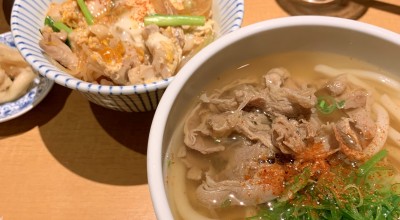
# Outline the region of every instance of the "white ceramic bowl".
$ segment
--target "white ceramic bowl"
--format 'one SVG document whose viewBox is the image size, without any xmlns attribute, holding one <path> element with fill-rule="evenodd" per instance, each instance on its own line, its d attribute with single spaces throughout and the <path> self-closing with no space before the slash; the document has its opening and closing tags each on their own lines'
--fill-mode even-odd
<svg viewBox="0 0 400 220">
<path fill-rule="evenodd" d="M 279 52 L 299 50 L 313 50 L 331 52 L 358 58 L 391 72 L 400 74 L 400 64 L 398 60 L 400 56 L 400 35 L 378 27 L 356 21 L 329 17 L 307 16 L 296 16 L 271 20 L 244 27 L 239 30 L 222 37 L 203 50 L 182 69 L 166 91 L 155 114 L 149 137 L 147 157 L 148 180 L 154 208 L 159 220 L 172 220 L 173 217 L 168 203 L 163 172 L 164 168 L 163 164 L 166 154 L 167 148 L 176 125 L 185 114 L 185 110 L 189 104 L 188 100 L 195 99 L 208 83 L 217 80 L 220 71 L 233 66 L 242 61 Z"/>
<path fill-rule="evenodd" d="M 92 84 L 75 78 L 56 67 L 44 56 L 43 52 L 38 43 L 41 38 L 39 30 L 43 26 L 45 15 L 51 2 L 62 2 L 62 0 L 42 0 L 38 1 L 26 0 L 15 0 L 11 16 L 11 28 L 15 41 L 16 46 L 27 61 L 42 75 L 52 80 L 61 85 L 80 92 L 87 97 L 89 101 L 110 109 L 131 112 L 141 112 L 155 110 L 160 99 L 166 88 L 175 77 L 172 77 L 159 81 L 151 83 L 128 86 L 109 86 Z M 240 28 L 242 22 L 244 10 L 244 5 L 243 0 L 214 0 L 213 5 L 214 19 L 218 28 L 218 37 Z"/>
</svg>

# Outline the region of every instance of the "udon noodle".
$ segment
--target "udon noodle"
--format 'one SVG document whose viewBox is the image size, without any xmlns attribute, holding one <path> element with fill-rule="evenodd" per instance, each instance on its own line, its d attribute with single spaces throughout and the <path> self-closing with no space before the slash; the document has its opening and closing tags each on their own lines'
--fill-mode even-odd
<svg viewBox="0 0 400 220">
<path fill-rule="evenodd" d="M 44 26 L 41 30 L 43 38 L 39 41 L 40 46 L 51 60 L 62 66 L 62 69 L 74 76 L 85 81 L 107 85 L 130 85 L 154 82 L 173 76 L 182 65 L 202 48 L 213 40 L 215 36 L 215 29 L 212 17 L 212 1 L 208 0 L 201 1 L 195 0 L 174 1 L 144 0 L 67 0 L 61 3 L 51 3 Z"/>
<path fill-rule="evenodd" d="M 400 162 L 400 134 L 399 99 L 400 85 L 395 76 L 376 67 L 355 59 L 334 54 L 311 52 L 291 52 L 262 58 L 248 62 L 244 68 L 231 68 L 220 76 L 221 80 L 210 85 L 192 105 L 173 137 L 165 164 L 166 181 L 169 200 L 176 219 L 340 219 L 398 219 L 400 215 L 399 176 L 397 169 Z"/>
<path fill-rule="evenodd" d="M 23 58 L 17 50 L 3 44 L 0 44 L 0 104 L 16 100 L 26 93 L 32 84 L 37 74 L 35 74 L 29 65 Z"/>
</svg>

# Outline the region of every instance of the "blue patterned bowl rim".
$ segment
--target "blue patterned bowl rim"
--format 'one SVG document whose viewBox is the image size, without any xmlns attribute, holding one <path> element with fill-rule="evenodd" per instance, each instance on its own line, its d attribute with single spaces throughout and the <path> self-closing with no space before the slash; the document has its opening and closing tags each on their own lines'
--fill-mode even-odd
<svg viewBox="0 0 400 220">
<path fill-rule="evenodd" d="M 46 78 L 42 76 L 38 75 L 34 80 L 33 85 L 27 92 L 26 94 L 19 98 L 14 101 L 0 104 L 0 123 L 5 122 L 18 117 L 24 114 L 29 111 L 41 102 L 51 89 L 54 83 L 53 81 Z M 10 31 L 6 33 L 0 34 L 0 42 L 10 47 L 15 48 L 14 40 Z"/>
<path fill-rule="evenodd" d="M 41 38 L 39 30 L 43 25 L 44 17 L 50 2 L 60 2 L 60 0 L 56 1 L 52 0 L 40 0 L 36 1 L 26 0 L 15 0 L 11 15 L 11 31 L 15 40 L 15 44 L 25 59 L 29 63 L 43 76 L 55 81 L 56 83 L 74 90 L 105 95 L 127 95 L 144 93 L 166 88 L 175 77 L 174 76 L 163 80 L 146 84 L 142 84 L 126 86 L 114 86 L 100 85 L 83 81 L 76 78 L 60 70 L 55 66 L 44 56 L 43 52 L 37 43 Z M 217 3 L 219 8 L 225 9 L 220 12 L 220 31 L 224 31 L 219 34 L 227 34 L 240 28 L 242 23 L 244 12 L 244 0 L 218 0 Z"/>
</svg>

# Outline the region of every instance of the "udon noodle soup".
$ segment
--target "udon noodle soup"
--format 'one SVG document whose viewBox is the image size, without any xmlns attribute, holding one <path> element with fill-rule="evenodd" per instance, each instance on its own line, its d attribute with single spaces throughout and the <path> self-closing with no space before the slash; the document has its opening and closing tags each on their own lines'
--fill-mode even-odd
<svg viewBox="0 0 400 220">
<path fill-rule="evenodd" d="M 400 138 L 399 98 L 400 86 L 395 76 L 379 68 L 350 57 L 327 53 L 302 51 L 285 53 L 264 57 L 241 64 L 227 70 L 206 88 L 193 103 L 174 133 L 165 162 L 166 187 L 171 208 L 176 219 L 354 219 L 398 219 L 400 215 L 399 178 L 398 174 Z"/>
</svg>

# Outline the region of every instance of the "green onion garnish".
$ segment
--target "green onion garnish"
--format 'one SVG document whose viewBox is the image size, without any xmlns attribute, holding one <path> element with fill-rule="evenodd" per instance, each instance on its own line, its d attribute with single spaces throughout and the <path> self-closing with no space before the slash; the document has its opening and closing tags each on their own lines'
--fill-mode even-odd
<svg viewBox="0 0 400 220">
<path fill-rule="evenodd" d="M 50 16 L 46 16 L 44 24 L 52 28 L 53 30 L 53 31 L 57 32 L 60 30 L 54 26 L 54 21 Z"/>
<path fill-rule="evenodd" d="M 344 100 L 337 102 L 337 105 L 336 105 L 338 109 L 340 109 L 344 108 L 345 104 L 345 100 Z"/>
<path fill-rule="evenodd" d="M 388 154 L 387 150 L 382 150 L 380 151 L 374 155 L 367 161 L 358 168 L 357 176 L 365 176 L 371 169 L 373 167 Z"/>
<path fill-rule="evenodd" d="M 68 27 L 68 26 L 61 22 L 54 22 L 54 27 L 58 28 L 59 30 L 63 30 L 67 32 L 69 35 L 72 31 L 72 29 Z"/>
<path fill-rule="evenodd" d="M 329 114 L 336 110 L 337 109 L 341 109 L 343 108 L 345 104 L 345 100 L 344 100 L 337 102 L 336 101 L 333 97 L 329 96 L 322 96 L 317 98 L 317 104 L 316 106 L 319 111 L 324 114 Z"/>
<path fill-rule="evenodd" d="M 86 5 L 84 0 L 77 0 L 77 2 L 81 10 L 81 11 L 83 14 L 88 25 L 92 25 L 94 23 L 93 21 L 93 17 L 91 13 L 87 7 L 87 5 Z"/>
<path fill-rule="evenodd" d="M 49 26 L 54 30 L 52 31 L 58 32 L 62 30 L 66 31 L 69 35 L 73 30 L 72 29 L 63 23 L 59 21 L 54 21 L 50 16 L 46 16 L 44 24 Z"/>
<path fill-rule="evenodd" d="M 387 156 L 388 151 L 382 150 L 373 156 L 368 160 L 357 168 L 353 167 L 348 167 L 341 164 L 330 168 L 329 172 L 317 179 L 309 177 L 307 183 L 288 200 L 284 200 L 276 199 L 260 207 L 257 215 L 245 219 L 250 220 L 267 220 L 274 219 L 297 220 L 315 219 L 328 220 L 332 219 L 343 220 L 370 220 L 400 219 L 400 183 L 394 183 L 390 180 L 396 175 L 395 169 L 389 165 L 377 163 Z M 298 178 L 305 177 L 303 173 L 298 174 Z M 363 181 L 358 181 L 361 177 Z"/>
<path fill-rule="evenodd" d="M 175 15 L 162 15 L 157 14 L 153 15 L 147 16 L 144 19 L 144 24 L 147 25 L 154 24 L 158 26 L 180 26 L 184 25 L 197 26 L 201 26 L 205 24 L 205 20 L 206 20 L 204 16 L 195 16 Z"/>
<path fill-rule="evenodd" d="M 309 180 L 311 175 L 311 171 L 309 167 L 305 168 L 301 174 L 297 176 L 295 176 L 293 183 L 291 183 L 287 186 L 282 194 L 282 195 L 278 200 L 279 202 L 283 202 L 289 200 L 293 198 L 295 194 L 306 186 Z"/>
</svg>

